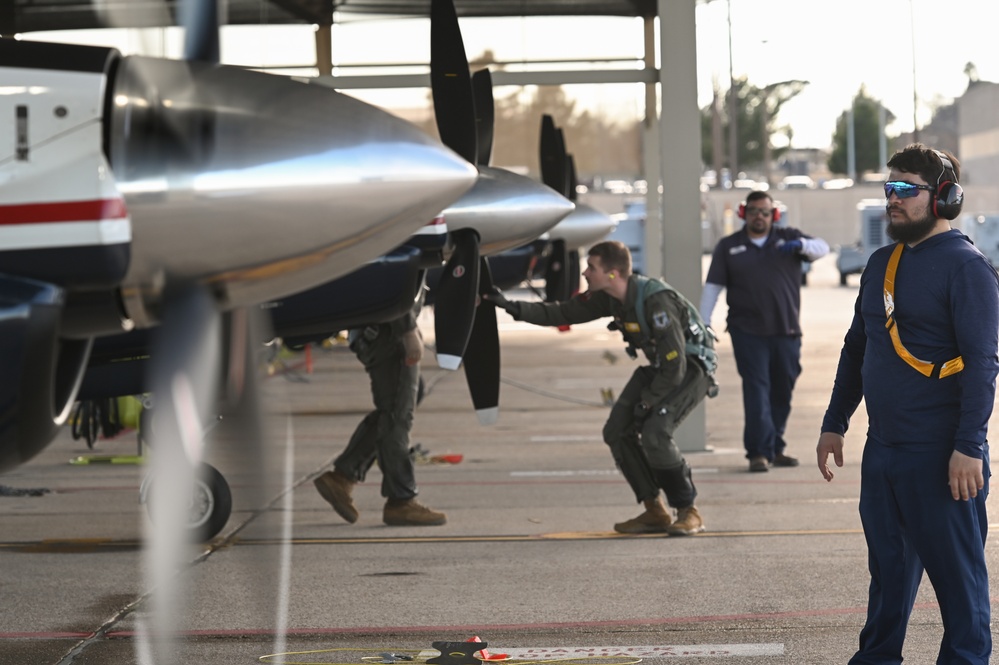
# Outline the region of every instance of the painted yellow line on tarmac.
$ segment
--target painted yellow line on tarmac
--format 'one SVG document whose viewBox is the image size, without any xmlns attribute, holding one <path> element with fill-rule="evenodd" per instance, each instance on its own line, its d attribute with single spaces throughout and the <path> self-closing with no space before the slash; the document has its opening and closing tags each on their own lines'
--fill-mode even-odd
<svg viewBox="0 0 999 665">
<path fill-rule="evenodd" d="M 435 543 L 543 542 L 548 541 L 622 539 L 655 539 L 686 540 L 710 538 L 731 538 L 790 536 L 863 535 L 862 529 L 826 529 L 822 530 L 788 530 L 703 532 L 694 536 L 671 537 L 660 534 L 622 534 L 611 531 L 595 531 L 559 532 L 531 535 L 415 536 L 381 537 L 297 538 L 291 540 L 292 545 Z M 74 539 L 47 539 L 38 541 L 0 542 L 0 550 L 28 553 L 90 553 L 99 551 L 137 549 L 142 546 L 141 541 L 132 540 L 94 539 L 78 538 Z M 277 539 L 244 539 L 236 538 L 225 546 L 252 545 L 276 545 L 282 542 Z"/>
<path fill-rule="evenodd" d="M 825 530 L 788 530 L 703 532 L 694 536 L 666 536 L 662 534 L 622 534 L 611 531 L 556 532 L 536 535 L 510 535 L 387 537 L 355 538 L 348 537 L 338 538 L 299 538 L 292 541 L 295 545 L 328 544 L 438 543 L 511 542 L 533 542 L 577 540 L 630 539 L 655 539 L 688 540 L 708 538 L 739 537 L 862 535 L 862 529 L 829 529 Z M 247 540 L 239 540 L 237 544 L 277 544 L 277 540 Z"/>
</svg>

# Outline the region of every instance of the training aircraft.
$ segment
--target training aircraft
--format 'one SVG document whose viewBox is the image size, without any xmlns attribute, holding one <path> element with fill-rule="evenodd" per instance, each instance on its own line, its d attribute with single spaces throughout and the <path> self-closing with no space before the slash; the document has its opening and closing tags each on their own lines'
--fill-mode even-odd
<svg viewBox="0 0 999 665">
<path fill-rule="evenodd" d="M 249 307 L 330 281 L 397 247 L 475 184 L 477 171 L 453 152 L 404 121 L 333 90 L 267 74 L 219 65 L 215 2 L 193 2 L 183 61 L 122 55 L 115 49 L 0 39 L 0 111 L 13 120 L 0 126 L 5 155 L 0 155 L 0 373 L 0 472 L 25 462 L 46 446 L 66 419 L 88 362 L 93 337 L 160 325 L 178 348 L 160 355 L 167 369 L 183 367 L 219 312 Z M 191 29 L 196 18 L 215 29 Z"/>
<path fill-rule="evenodd" d="M 263 302 L 259 306 L 270 325 L 270 333 L 293 345 L 324 338 L 346 328 L 392 320 L 410 308 L 422 286 L 427 269 L 449 260 L 453 285 L 471 286 L 471 302 L 452 302 L 467 293 L 461 289 L 434 289 L 437 329 L 454 330 L 465 324 L 453 322 L 456 317 L 482 317 L 475 313 L 479 278 L 456 260 L 456 252 L 463 260 L 471 252 L 481 252 L 483 258 L 472 265 L 477 268 L 485 257 L 525 243 L 550 229 L 575 208 L 569 200 L 546 185 L 489 165 L 487 152 L 476 167 L 477 177 L 474 186 L 398 247 L 341 277 L 299 292 Z M 96 338 L 78 398 L 86 401 L 153 391 L 157 411 L 161 403 L 151 383 L 156 359 L 155 332 L 153 328 L 138 328 L 128 332 Z M 480 308 L 492 316 L 493 345 L 472 355 L 488 362 L 465 370 L 474 403 L 478 409 L 485 399 L 494 416 L 498 401 L 499 370 L 498 343 L 493 306 Z M 436 31 L 433 39 L 449 41 L 468 73 L 452 0 L 440 0 L 448 6 L 433 17 L 439 26 L 442 21 L 452 29 Z M 212 498 L 227 491 L 222 478 L 212 469 L 209 474 L 197 491 L 208 497 L 206 509 L 216 511 L 226 503 Z M 226 523 L 228 508 L 204 520 L 196 516 L 200 540 L 212 537 Z M 456 102 L 446 94 L 438 94 L 434 106 L 450 119 L 463 100 Z M 491 143 L 492 122 L 471 138 Z M 475 128 L 474 110 L 466 107 L 465 123 Z M 492 110 L 491 86 L 486 101 L 480 108 Z M 432 67 L 439 72 L 441 57 Z M 471 100 L 470 86 L 464 98 Z M 465 334 L 475 341 L 482 337 Z"/>
<path fill-rule="evenodd" d="M 471 326 L 476 309 L 482 259 L 535 240 L 574 210 L 574 203 L 544 184 L 488 164 L 492 141 L 492 92 L 487 70 L 475 74 L 478 103 L 473 109 L 473 88 L 452 0 L 434 0 L 432 18 L 432 80 L 439 131 L 444 140 L 476 167 L 478 175 L 473 187 L 402 245 L 342 277 L 289 296 L 262 303 L 273 324 L 274 334 L 293 345 L 324 338 L 346 328 L 391 320 L 411 308 L 425 271 L 447 260 L 446 268 L 436 270 L 429 301 L 434 303 L 438 358 L 446 369 L 457 369 L 471 334 Z M 135 332 L 99 340 L 80 398 L 87 399 L 147 391 L 143 385 L 150 334 Z M 476 410 L 492 410 L 486 421 L 494 419 L 498 400 L 498 337 L 493 345 L 480 346 L 471 370 L 465 367 Z M 494 315 L 492 307 L 486 307 L 484 315 Z M 456 84 L 464 71 L 464 85 Z M 138 358 L 140 362 L 121 362 Z"/>
</svg>

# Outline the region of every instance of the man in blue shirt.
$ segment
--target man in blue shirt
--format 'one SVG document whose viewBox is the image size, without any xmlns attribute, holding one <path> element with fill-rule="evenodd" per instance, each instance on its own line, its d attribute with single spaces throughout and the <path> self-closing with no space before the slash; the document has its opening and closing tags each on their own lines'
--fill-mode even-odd
<svg viewBox="0 0 999 665">
<path fill-rule="evenodd" d="M 767 472 L 771 465 L 783 467 L 798 466 L 798 460 L 785 452 L 786 444 L 783 437 L 790 412 L 793 388 L 800 373 L 801 328 L 799 318 L 803 260 L 813 261 L 827 254 L 830 248 L 824 240 L 812 237 L 795 228 L 779 225 L 780 211 L 766 191 L 752 191 L 738 214 L 746 221 L 743 229 L 720 240 L 714 251 L 699 307 L 703 319 L 709 323 L 719 295 L 727 289 L 728 316 L 727 323 L 737 367 L 742 381 L 744 416 L 743 441 L 751 472 Z"/>
<path fill-rule="evenodd" d="M 817 447 L 817 465 L 827 482 L 835 476 L 827 461 L 831 453 L 836 466 L 843 466 L 844 433 L 862 397 L 870 420 L 861 468 L 860 512 L 868 546 L 871 579 L 867 620 L 851 665 L 901 663 L 905 632 L 924 568 L 936 592 L 945 631 L 936 663 L 985 665 L 992 654 L 989 589 L 984 549 L 988 525 L 986 511 L 989 471 L 987 427 L 993 408 L 999 362 L 999 277 L 989 262 L 962 233 L 949 227 L 963 204 L 959 162 L 951 155 L 912 143 L 888 160 L 889 180 L 885 185 L 889 235 L 897 244 L 876 250 L 863 272 L 853 320 L 845 338 L 834 385 Z"/>
</svg>

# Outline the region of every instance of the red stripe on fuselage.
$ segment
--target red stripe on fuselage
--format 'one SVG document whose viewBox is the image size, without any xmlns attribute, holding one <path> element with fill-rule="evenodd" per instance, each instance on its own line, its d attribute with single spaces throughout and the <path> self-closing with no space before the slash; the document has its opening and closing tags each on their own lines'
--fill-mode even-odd
<svg viewBox="0 0 999 665">
<path fill-rule="evenodd" d="M 123 200 L 119 198 L 76 201 L 7 205 L 0 205 L 0 225 L 28 224 L 85 221 L 90 222 L 109 219 L 122 219 L 127 217 L 127 211 Z"/>
</svg>

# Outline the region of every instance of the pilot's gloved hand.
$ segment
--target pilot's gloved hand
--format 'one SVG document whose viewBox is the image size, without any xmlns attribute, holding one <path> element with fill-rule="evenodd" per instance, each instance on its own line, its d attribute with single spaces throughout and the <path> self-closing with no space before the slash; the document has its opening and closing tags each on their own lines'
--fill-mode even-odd
<svg viewBox="0 0 999 665">
<path fill-rule="evenodd" d="M 491 290 L 487 293 L 483 294 L 483 299 L 506 311 L 517 319 L 520 313 L 520 302 L 508 300 L 503 293 L 498 287 L 493 286 Z"/>
<path fill-rule="evenodd" d="M 422 359 L 424 347 L 422 335 L 419 328 L 415 328 L 403 334 L 402 341 L 405 353 L 404 363 L 408 366 L 412 366 L 418 364 Z"/>
<path fill-rule="evenodd" d="M 800 253 L 803 247 L 803 242 L 799 239 L 794 239 L 796 240 L 787 241 L 780 245 L 778 249 L 782 252 L 788 254 L 795 254 Z"/>
</svg>

